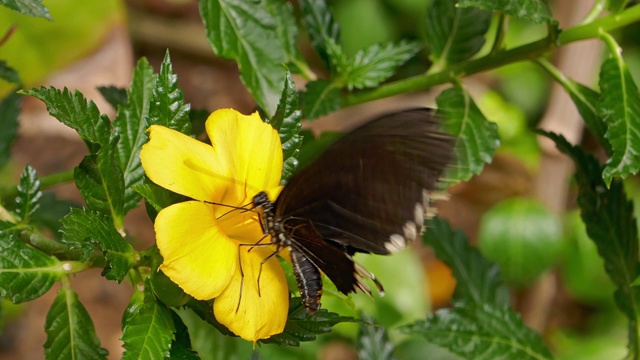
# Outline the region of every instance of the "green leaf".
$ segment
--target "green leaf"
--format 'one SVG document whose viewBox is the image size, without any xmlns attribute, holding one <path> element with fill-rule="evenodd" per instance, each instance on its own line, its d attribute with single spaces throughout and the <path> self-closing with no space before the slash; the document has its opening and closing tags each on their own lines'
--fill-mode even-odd
<svg viewBox="0 0 640 360">
<path fill-rule="evenodd" d="M 336 46 L 341 41 L 339 24 L 335 21 L 324 0 L 317 1 L 311 0 L 300 0 L 299 3 L 302 14 L 302 23 L 311 41 L 311 44 L 325 62 L 326 66 L 337 63 L 337 57 L 342 56 L 342 51 L 340 47 Z"/>
<path fill-rule="evenodd" d="M 153 212 L 149 211 L 152 209 L 146 208 L 151 220 L 154 220 L 158 212 L 168 206 L 175 203 L 187 200 L 185 196 L 174 193 L 166 189 L 161 187 L 147 179 L 143 184 L 133 186 L 133 189 L 145 199 L 146 203 L 152 207 Z"/>
<path fill-rule="evenodd" d="M 212 301 L 191 300 L 187 303 L 186 307 L 190 309 L 201 319 L 214 327 L 222 334 L 231 337 L 237 336 L 232 333 L 224 326 L 218 322 L 213 313 L 213 306 Z"/>
<path fill-rule="evenodd" d="M 2 60 L 0 60 L 0 79 L 2 79 L 8 82 L 18 85 L 22 84 L 21 83 L 20 77 L 17 71 L 8 65 L 6 61 Z"/>
<path fill-rule="evenodd" d="M 490 163 L 496 150 L 500 143 L 496 124 L 488 121 L 484 116 L 468 93 L 458 85 L 442 92 L 437 98 L 438 112 L 443 115 L 443 128 L 456 137 L 455 154 L 457 165 L 447 170 L 446 178 L 464 181 L 481 172 L 485 163 Z"/>
<path fill-rule="evenodd" d="M 181 318 L 173 310 L 171 313 L 173 322 L 175 327 L 175 338 L 170 346 L 170 359 L 193 360 L 199 360 L 200 358 L 197 353 L 192 348 L 190 336 L 188 329 Z"/>
<path fill-rule="evenodd" d="M 391 360 L 397 358 L 393 355 L 394 345 L 390 340 L 386 328 L 382 326 L 371 323 L 374 318 L 367 317 L 363 317 L 364 322 L 359 325 L 358 336 L 356 341 L 356 345 L 358 352 L 358 359 L 363 360 Z"/>
<path fill-rule="evenodd" d="M 114 127 L 120 138 L 117 144 L 119 162 L 124 180 L 124 203 L 123 208 L 124 214 L 139 205 L 140 197 L 131 187 L 136 184 L 141 184 L 144 176 L 144 170 L 141 165 L 139 154 L 142 146 L 147 140 L 146 130 L 147 126 L 146 120 L 149 115 L 149 105 L 151 101 L 154 86 L 156 82 L 156 77 L 153 73 L 153 69 L 145 58 L 141 58 L 134 71 L 133 77 L 130 88 L 127 92 L 127 101 L 125 105 L 119 106 L 114 123 Z"/>
<path fill-rule="evenodd" d="M 14 303 L 19 303 L 35 299 L 47 292 L 60 277 L 64 271 L 60 262 L 55 257 L 49 256 L 42 252 L 26 245 L 20 241 L 13 235 L 5 231 L 0 231 L 0 298 L 9 300 Z"/>
<path fill-rule="evenodd" d="M 640 94 L 626 65 L 621 56 L 615 56 L 604 61 L 601 67 L 599 84 L 601 92 L 601 99 L 597 106 L 597 110 L 607 127 L 606 137 L 609 141 L 613 150 L 612 155 L 605 167 L 602 175 L 608 187 L 614 176 L 626 177 L 631 174 L 636 174 L 640 169 Z"/>
<path fill-rule="evenodd" d="M 427 9 L 426 28 L 426 37 L 431 50 L 431 57 L 434 64 L 430 71 L 436 71 L 442 69 L 449 64 L 455 64 L 471 58 L 482 48 L 485 42 L 485 36 L 490 24 L 492 12 L 475 8 L 467 8 L 459 7 L 456 0 L 451 1 L 432 1 Z"/>
<path fill-rule="evenodd" d="M 267 0 L 265 4 L 267 9 L 273 18 L 276 24 L 276 32 L 288 60 L 287 63 L 291 70 L 297 73 L 300 68 L 306 68 L 307 66 L 304 59 L 299 50 L 298 45 L 298 29 L 293 11 L 293 7 L 291 3 L 278 0 Z"/>
<path fill-rule="evenodd" d="M 557 24 L 557 21 L 552 16 L 547 3 L 543 0 L 495 0 L 491 1 L 483 0 L 459 0 L 458 6 L 463 7 L 475 7 L 490 11 L 497 11 L 502 12 L 515 18 L 526 19 L 538 24 L 547 23 Z"/>
<path fill-rule="evenodd" d="M 147 125 L 158 124 L 178 131 L 185 134 L 191 134 L 191 123 L 189 118 L 190 110 L 190 105 L 184 102 L 184 95 L 182 91 L 178 86 L 177 77 L 173 72 L 170 56 L 168 50 L 163 61 L 160 68 L 160 72 L 153 91 L 153 96 L 149 112 L 149 120 Z"/>
<path fill-rule="evenodd" d="M 175 337 L 174 333 L 175 329 L 171 311 L 161 303 L 157 301 L 151 292 L 149 286 L 145 286 L 144 295 L 142 299 L 134 294 L 123 320 L 123 333 L 121 339 L 124 343 L 125 352 L 122 357 L 124 360 L 133 359 L 163 359 L 168 357 L 171 344 Z"/>
<path fill-rule="evenodd" d="M 74 248 L 85 250 L 89 248 L 87 245 L 95 246 L 104 253 L 107 260 L 107 265 L 104 270 L 104 275 L 107 279 L 121 282 L 133 265 L 139 256 L 135 250 L 124 239 L 113 226 L 111 219 L 107 216 L 99 212 L 87 209 L 77 209 L 71 209 L 70 213 L 61 220 L 62 226 L 61 230 L 62 234 L 62 241 Z"/>
<path fill-rule="evenodd" d="M 567 78 L 567 83 L 564 87 L 572 99 L 585 123 L 589 129 L 599 140 L 602 146 L 609 155 L 613 152 L 610 144 L 606 137 L 607 130 L 607 126 L 603 119 L 598 115 L 596 107 L 600 98 L 600 94 L 592 89 L 579 83 Z"/>
<path fill-rule="evenodd" d="M 284 89 L 274 115 L 269 122 L 278 132 L 281 140 L 283 152 L 283 166 L 281 182 L 286 183 L 287 179 L 293 174 L 298 166 L 298 162 L 297 158 L 302 144 L 302 137 L 300 134 L 302 113 L 298 108 L 298 97 L 295 84 L 291 78 L 290 73 L 287 72 Z"/>
<path fill-rule="evenodd" d="M 48 20 L 53 21 L 53 19 L 50 14 L 48 8 L 43 5 L 41 0 L 0 0 L 0 4 L 18 13 L 29 16 L 35 17 L 39 17 L 44 18 Z"/>
<path fill-rule="evenodd" d="M 509 291 L 502 283 L 498 266 L 485 259 L 476 248 L 471 246 L 463 232 L 459 230 L 454 231 L 448 223 L 438 217 L 434 217 L 426 222 L 426 230 L 423 235 L 424 243 L 433 248 L 437 257 L 451 268 L 457 283 L 454 295 L 454 301 L 464 301 L 473 305 L 490 304 L 500 307 L 509 304 Z"/>
<path fill-rule="evenodd" d="M 260 107 L 264 109 L 268 115 L 274 114 L 278 98 L 282 91 L 282 81 L 285 76 L 285 68 L 281 65 L 287 62 L 287 57 L 282 45 L 279 40 L 274 19 L 260 2 L 236 0 L 203 0 L 199 2 L 201 15 L 206 29 L 206 35 L 217 56 L 236 61 L 240 70 L 241 79 Z"/>
<path fill-rule="evenodd" d="M 612 12 L 618 12 L 624 9 L 628 3 L 630 1 L 628 0 L 607 0 L 606 2 L 605 0 L 605 5 L 606 9 Z"/>
<path fill-rule="evenodd" d="M 18 122 L 18 117 L 20 113 L 20 109 L 22 98 L 18 93 L 12 93 L 0 102 L 0 168 L 4 167 L 10 158 L 10 152 L 13 141 L 17 138 Z"/>
<path fill-rule="evenodd" d="M 122 171 L 118 163 L 116 144 L 118 140 L 117 136 L 113 134 L 110 144 L 105 145 L 97 154 L 87 155 L 80 164 L 74 171 L 74 176 L 76 184 L 89 208 L 108 214 L 113 218 L 114 225 L 119 231 L 123 231 L 124 213 L 124 183 Z"/>
<path fill-rule="evenodd" d="M 508 307 L 500 306 L 464 306 L 458 305 L 451 309 L 445 309 L 439 310 L 425 321 L 420 321 L 401 328 L 404 332 L 422 334 L 427 341 L 440 346 L 466 359 L 551 359 L 552 355 L 549 350 L 538 335 L 524 324 L 520 316 Z"/>
<path fill-rule="evenodd" d="M 355 322 L 354 318 L 342 316 L 338 314 L 330 312 L 325 309 L 321 309 L 312 315 L 308 314 L 302 303 L 301 298 L 298 297 L 290 299 L 289 307 L 289 313 L 286 325 L 283 333 L 271 337 L 265 340 L 260 340 L 260 342 L 267 343 L 272 343 L 285 346 L 299 346 L 300 342 L 315 340 L 318 334 L 329 333 L 334 325 L 343 322 Z"/>
<path fill-rule="evenodd" d="M 20 177 L 20 182 L 17 188 L 18 192 L 18 195 L 16 199 L 16 213 L 19 215 L 21 224 L 28 224 L 32 215 L 37 211 L 40 205 L 39 203 L 42 197 L 41 183 L 34 168 L 28 165 L 27 165 Z"/>
<path fill-rule="evenodd" d="M 193 350 L 195 350 L 206 359 L 251 359 L 253 344 L 242 339 L 230 333 L 222 333 L 208 322 L 204 320 L 189 308 L 171 309 L 177 313 L 188 328 Z M 212 313 L 211 303 L 208 303 L 207 307 L 210 314 Z M 176 335 L 178 336 L 180 330 L 176 323 Z"/>
<path fill-rule="evenodd" d="M 99 338 L 97 337 L 93 323 L 88 313 L 78 298 L 77 294 L 68 286 L 63 286 L 58 293 L 46 317 L 45 330 L 47 334 L 47 339 L 44 345 L 45 353 L 45 359 L 105 359 L 108 354 L 107 350 L 101 347 Z"/>
<path fill-rule="evenodd" d="M 637 266 L 639 260 L 638 249 L 638 232 L 633 203 L 628 199 L 622 181 L 614 180 L 608 189 L 600 175 L 600 166 L 597 160 L 592 155 L 585 153 L 581 147 L 571 145 L 563 136 L 552 133 L 540 132 L 545 136 L 554 141 L 559 150 L 572 158 L 576 167 L 576 173 L 575 178 L 578 184 L 578 204 L 581 210 L 581 216 L 586 226 L 587 233 L 596 245 L 598 252 L 605 262 L 605 269 L 617 288 L 614 296 L 617 304 L 622 311 L 631 321 L 634 326 L 630 327 L 630 338 L 638 339 L 638 330 L 637 325 L 640 319 L 640 288 L 632 285 L 633 281 L 639 276 Z"/>
<path fill-rule="evenodd" d="M 119 88 L 114 86 L 106 86 L 102 87 L 97 88 L 105 100 L 116 110 L 119 106 L 123 106 L 127 104 L 128 99 L 127 94 L 127 90 L 123 88 Z"/>
<path fill-rule="evenodd" d="M 422 48 L 419 44 L 415 42 L 402 41 L 398 43 L 375 44 L 363 50 L 358 51 L 350 61 L 346 62 L 346 68 L 338 70 L 342 80 L 349 90 L 375 87 L 393 75 L 396 69 L 407 61 L 417 53 Z"/>
<path fill-rule="evenodd" d="M 101 115 L 97 107 L 93 101 L 87 101 L 83 94 L 76 90 L 72 94 L 66 87 L 61 91 L 52 87 L 48 88 L 42 87 L 38 89 L 24 90 L 20 93 L 35 97 L 44 102 L 50 115 L 54 117 L 64 124 L 77 131 L 80 136 L 87 144 L 93 154 L 99 149 L 92 144 L 104 145 L 109 143 L 111 131 L 111 123 L 106 115 Z"/>
<path fill-rule="evenodd" d="M 311 81 L 306 84 L 306 91 L 303 96 L 303 101 L 302 108 L 304 116 L 307 120 L 311 120 L 337 110 L 340 108 L 339 96 L 340 96 L 338 85 L 324 80 L 318 80 L 314 81 Z"/>
</svg>

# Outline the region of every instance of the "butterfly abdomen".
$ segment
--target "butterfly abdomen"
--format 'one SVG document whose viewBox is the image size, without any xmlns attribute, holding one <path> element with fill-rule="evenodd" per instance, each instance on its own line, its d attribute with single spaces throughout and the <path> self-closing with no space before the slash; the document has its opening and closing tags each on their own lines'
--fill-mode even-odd
<svg viewBox="0 0 640 360">
<path fill-rule="evenodd" d="M 322 284 L 321 275 L 317 267 L 306 257 L 295 249 L 291 248 L 291 259 L 292 261 L 294 274 L 301 294 L 302 301 L 309 314 L 313 314 L 320 308 L 322 292 Z"/>
</svg>

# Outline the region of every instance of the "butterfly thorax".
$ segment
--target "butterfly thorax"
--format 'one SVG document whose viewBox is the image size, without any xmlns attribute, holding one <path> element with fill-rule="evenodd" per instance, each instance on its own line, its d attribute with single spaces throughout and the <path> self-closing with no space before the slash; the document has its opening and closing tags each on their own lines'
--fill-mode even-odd
<svg viewBox="0 0 640 360">
<path fill-rule="evenodd" d="M 265 235 L 270 235 L 273 243 L 277 245 L 279 251 L 283 248 L 289 245 L 289 241 L 285 233 L 282 228 L 282 224 L 281 219 L 277 218 L 275 214 L 275 204 L 269 199 L 267 194 L 263 190 L 254 196 L 252 200 L 253 204 L 257 209 L 262 210 L 261 223 L 262 230 Z"/>
</svg>

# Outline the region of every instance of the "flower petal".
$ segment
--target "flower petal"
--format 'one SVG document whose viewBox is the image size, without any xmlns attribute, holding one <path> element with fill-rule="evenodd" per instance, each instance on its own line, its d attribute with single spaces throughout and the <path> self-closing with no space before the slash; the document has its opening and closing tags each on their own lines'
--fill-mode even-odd
<svg viewBox="0 0 640 360">
<path fill-rule="evenodd" d="M 279 185 L 283 166 L 281 141 L 278 134 L 270 125 L 263 122 L 257 112 L 247 116 L 231 109 L 220 109 L 211 114 L 206 123 L 206 129 L 213 147 L 220 158 L 229 161 L 226 165 L 233 177 L 243 182 L 242 186 L 238 187 L 236 193 L 228 193 L 222 201 L 223 203 L 241 204 L 249 200 L 260 191 L 267 191 Z"/>
<path fill-rule="evenodd" d="M 226 189 L 231 185 L 232 179 L 227 168 L 223 164 L 211 146 L 171 129 L 162 126 L 154 125 L 149 127 L 150 139 L 148 143 L 143 146 L 140 155 L 142 164 L 148 177 L 155 183 L 174 192 L 199 200 L 219 201 Z"/>
<path fill-rule="evenodd" d="M 239 268 L 229 286 L 214 302 L 214 313 L 218 321 L 243 339 L 254 342 L 281 333 L 284 329 L 288 313 L 289 296 L 287 284 L 282 268 L 277 258 L 273 257 L 268 261 L 261 265 L 262 261 L 273 252 L 270 248 L 262 247 L 255 247 L 248 251 L 248 247 L 242 247 L 240 250 L 242 266 L 242 275 Z M 259 283 L 258 277 L 260 273 Z"/>
<path fill-rule="evenodd" d="M 211 205 L 195 201 L 188 201 L 172 205 L 160 211 L 155 220 L 156 242 L 164 261 L 160 268 L 171 280 L 177 284 L 188 294 L 199 300 L 212 299 L 220 294 L 229 284 L 237 270 L 238 264 L 238 246 L 220 230 Z"/>
</svg>

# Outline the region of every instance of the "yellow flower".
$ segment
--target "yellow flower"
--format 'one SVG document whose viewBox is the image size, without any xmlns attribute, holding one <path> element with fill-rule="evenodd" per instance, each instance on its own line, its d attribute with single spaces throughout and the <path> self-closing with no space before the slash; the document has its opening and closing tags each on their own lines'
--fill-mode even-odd
<svg viewBox="0 0 640 360">
<path fill-rule="evenodd" d="M 260 265 L 276 248 L 271 246 L 239 246 L 243 244 L 254 245 L 264 237 L 257 214 L 253 211 L 245 211 L 212 204 L 216 203 L 239 207 L 250 204 L 254 195 L 263 190 L 273 197 L 280 190 L 279 183 L 283 164 L 281 144 L 277 133 L 270 125 L 263 123 L 256 112 L 248 117 L 229 108 L 211 113 L 206 123 L 206 130 L 212 146 L 162 126 L 154 125 L 149 128 L 150 140 L 142 149 L 140 157 L 147 176 L 156 184 L 194 200 L 174 204 L 160 211 L 155 221 L 156 241 L 164 260 L 160 269 L 187 293 L 199 300 L 214 299 L 214 313 L 217 320 L 242 338 L 253 342 L 283 332 L 288 310 L 288 290 L 283 270 L 275 257 Z M 271 239 L 264 239 L 261 244 L 268 243 Z"/>
</svg>

